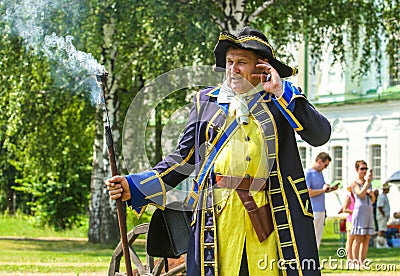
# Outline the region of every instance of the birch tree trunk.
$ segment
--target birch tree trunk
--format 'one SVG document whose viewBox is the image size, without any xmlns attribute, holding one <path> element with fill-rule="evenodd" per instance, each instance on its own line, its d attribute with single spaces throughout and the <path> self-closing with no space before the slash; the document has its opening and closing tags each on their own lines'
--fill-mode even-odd
<svg viewBox="0 0 400 276">
<path fill-rule="evenodd" d="M 265 1 L 259 6 L 251 14 L 246 8 L 247 0 L 227 0 L 223 1 L 215 0 L 215 4 L 220 7 L 223 12 L 224 16 L 223 18 L 214 18 L 219 25 L 221 29 L 231 32 L 242 28 L 250 23 L 270 5 L 273 4 L 274 0 Z"/>
<path fill-rule="evenodd" d="M 104 128 L 107 121 L 106 112 L 99 108 L 96 113 L 96 129 L 93 156 L 93 169 L 91 183 L 90 217 L 88 234 L 90 242 L 104 244 L 115 244 L 119 242 L 118 220 L 116 214 L 115 201 L 110 200 L 104 181 L 107 178 L 111 177 L 111 173 L 108 155 L 107 147 L 104 136 Z M 112 134 L 118 170 L 120 165 L 119 159 L 121 151 L 120 142 L 120 130 L 117 124 L 117 120 L 119 112 L 119 103 L 117 95 L 118 85 L 114 77 L 114 73 L 111 69 L 108 73 L 107 82 L 105 86 L 105 104 L 108 111 L 108 118 Z M 116 55 L 116 49 L 113 47 L 112 38 L 115 27 L 111 19 L 111 23 L 104 26 L 103 30 L 104 34 L 104 44 L 102 52 L 103 64 L 108 68 L 114 68 L 110 65 L 114 62 Z"/>
<path fill-rule="evenodd" d="M 231 31 L 237 30 L 243 27 L 247 22 L 245 22 L 246 17 L 245 14 L 246 4 L 247 0 L 227 0 L 225 1 L 221 1 L 222 9 L 225 15 L 223 19 L 219 20 L 219 24 L 224 30 Z"/>
<path fill-rule="evenodd" d="M 90 243 L 113 244 L 118 238 L 118 233 L 116 225 L 117 222 L 115 214 L 112 210 L 108 194 L 104 184 L 104 180 L 106 176 L 107 170 L 106 166 L 108 162 L 105 156 L 104 135 L 103 110 L 99 109 L 96 113 L 96 129 L 93 154 L 93 167 L 91 184 L 90 216 L 88 238 Z"/>
</svg>

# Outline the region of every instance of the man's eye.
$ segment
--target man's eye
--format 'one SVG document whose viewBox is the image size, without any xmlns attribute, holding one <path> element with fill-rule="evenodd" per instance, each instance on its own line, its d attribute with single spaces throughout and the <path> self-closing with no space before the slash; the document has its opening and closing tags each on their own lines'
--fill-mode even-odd
<svg viewBox="0 0 400 276">
<path fill-rule="evenodd" d="M 234 63 L 231 61 L 227 61 L 227 64 L 232 65 Z"/>
</svg>

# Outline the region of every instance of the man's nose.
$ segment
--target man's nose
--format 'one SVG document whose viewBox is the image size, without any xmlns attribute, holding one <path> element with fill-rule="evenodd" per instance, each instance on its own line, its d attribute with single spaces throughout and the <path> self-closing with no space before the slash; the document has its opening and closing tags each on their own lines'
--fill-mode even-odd
<svg viewBox="0 0 400 276">
<path fill-rule="evenodd" d="M 238 73 L 239 71 L 238 64 L 236 63 L 232 63 L 231 67 L 230 68 L 230 72 L 233 73 Z"/>
</svg>

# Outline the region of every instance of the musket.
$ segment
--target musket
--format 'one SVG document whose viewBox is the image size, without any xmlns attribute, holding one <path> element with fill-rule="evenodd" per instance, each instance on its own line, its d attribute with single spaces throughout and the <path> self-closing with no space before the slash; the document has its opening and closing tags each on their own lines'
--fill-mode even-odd
<svg viewBox="0 0 400 276">
<path fill-rule="evenodd" d="M 116 199 L 116 206 L 122 246 L 125 263 L 126 271 L 128 276 L 133 276 L 130 257 L 128 240 L 127 239 L 126 222 L 121 198 Z M 104 110 L 106 115 L 105 130 L 105 136 L 108 153 L 111 170 L 112 176 L 118 175 L 113 140 L 109 118 L 108 111 L 106 107 L 106 103 L 104 102 Z M 108 74 L 105 70 L 102 74 L 97 76 L 101 83 L 101 88 L 104 100 L 105 101 L 105 86 Z"/>
</svg>

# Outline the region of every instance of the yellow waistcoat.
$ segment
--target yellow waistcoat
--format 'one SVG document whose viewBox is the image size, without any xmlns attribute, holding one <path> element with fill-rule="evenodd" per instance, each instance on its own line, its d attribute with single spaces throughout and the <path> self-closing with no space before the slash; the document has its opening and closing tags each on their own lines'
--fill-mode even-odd
<svg viewBox="0 0 400 276">
<path fill-rule="evenodd" d="M 218 265 L 219 275 L 238 275 L 244 246 L 246 243 L 246 249 L 249 271 L 250 275 L 281 275 L 277 266 L 278 256 L 274 230 L 271 234 L 264 242 L 260 243 L 258 239 L 246 210 L 236 192 L 231 189 L 220 188 L 215 190 L 214 195 L 214 199 L 216 210 L 218 254 Z M 260 127 L 250 114 L 248 125 L 242 125 L 232 137 L 219 154 L 214 165 L 214 172 L 221 174 L 242 177 L 248 174 L 251 176 L 259 178 L 266 178 L 268 174 L 265 168 L 267 168 L 267 162 L 265 146 L 262 137 Z M 254 200 L 259 207 L 269 203 L 265 191 L 252 192 Z M 235 116 L 229 115 L 227 125 Z"/>
</svg>

